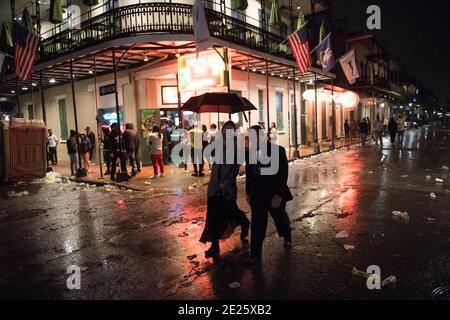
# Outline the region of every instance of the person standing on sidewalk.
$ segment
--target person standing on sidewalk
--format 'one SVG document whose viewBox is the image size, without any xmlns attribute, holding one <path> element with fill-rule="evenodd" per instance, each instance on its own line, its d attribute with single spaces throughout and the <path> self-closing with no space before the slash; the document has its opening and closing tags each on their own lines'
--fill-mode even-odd
<svg viewBox="0 0 450 320">
<path fill-rule="evenodd" d="M 247 200 L 251 209 L 251 253 L 247 263 L 251 264 L 261 262 L 263 242 L 266 236 L 268 217 L 269 213 L 272 217 L 279 235 L 284 238 L 284 246 L 287 248 L 292 245 L 292 240 L 290 222 L 286 209 L 286 203 L 294 199 L 287 185 L 288 173 L 289 168 L 285 150 L 282 146 L 276 145 L 271 143 L 264 134 L 260 134 L 262 129 L 260 126 L 254 126 L 249 129 L 250 133 L 252 129 L 256 133 L 257 141 L 249 141 L 246 156 L 246 164 L 245 168 L 246 176 L 246 190 Z M 278 169 L 276 173 L 272 175 L 264 174 L 262 168 L 277 164 L 270 163 L 264 165 L 261 160 L 262 151 L 260 146 L 267 144 L 267 156 L 271 157 L 271 148 L 278 149 L 278 159 L 270 159 L 278 162 Z M 253 156 L 249 154 L 253 148 L 257 150 L 257 163 L 253 164 L 248 161 Z M 252 142 L 257 145 L 252 147 Z"/>
<path fill-rule="evenodd" d="M 398 132 L 398 128 L 397 123 L 394 118 L 395 117 L 391 117 L 391 118 L 388 125 L 388 130 L 390 135 L 391 141 L 391 145 L 394 146 L 395 144 L 396 137 Z"/>
<path fill-rule="evenodd" d="M 400 115 L 397 120 L 398 135 L 399 141 L 399 145 L 401 149 L 403 146 L 404 138 L 404 134 L 406 129 L 405 126 L 405 119 L 403 115 Z"/>
<path fill-rule="evenodd" d="M 278 132 L 277 127 L 275 123 L 276 122 L 272 122 L 270 127 L 269 138 L 270 136 L 270 141 L 275 144 L 278 144 Z"/>
<path fill-rule="evenodd" d="M 92 147 L 90 140 L 84 133 L 80 133 L 80 144 L 79 146 L 81 155 L 83 162 L 84 168 L 86 169 L 87 173 L 91 173 L 90 166 L 90 159 L 89 161 L 91 147 Z"/>
<path fill-rule="evenodd" d="M 104 175 L 110 175 L 111 173 L 111 166 L 110 147 L 111 149 L 110 142 L 110 130 L 108 126 L 103 126 L 102 129 L 103 136 L 101 141 L 103 144 L 103 156 L 106 166 L 107 170 Z"/>
<path fill-rule="evenodd" d="M 381 121 L 379 116 L 378 115 L 374 124 L 374 128 L 376 143 L 377 147 L 379 142 L 380 144 L 380 146 L 383 147 L 383 139 L 384 131 L 383 122 Z"/>
<path fill-rule="evenodd" d="M 192 176 L 198 177 L 202 177 L 205 175 L 204 172 L 203 148 L 203 132 L 200 128 L 192 127 L 189 132 L 191 151 L 191 155 L 193 164 L 194 172 Z"/>
<path fill-rule="evenodd" d="M 346 141 L 349 141 L 350 139 L 350 126 L 348 120 L 345 120 L 344 129 L 345 133 L 345 137 Z"/>
<path fill-rule="evenodd" d="M 70 130 L 70 135 L 66 142 L 68 154 L 70 159 L 70 162 L 71 176 L 75 176 L 76 175 L 79 168 L 78 157 L 78 151 L 77 134 L 75 130 Z"/>
<path fill-rule="evenodd" d="M 96 140 L 95 134 L 91 131 L 89 126 L 85 128 L 86 134 L 86 135 L 90 142 L 91 146 L 89 152 L 89 162 L 92 163 L 93 155 L 95 150 Z"/>
<path fill-rule="evenodd" d="M 163 161 L 164 165 L 168 164 L 170 161 L 170 153 L 171 135 L 168 126 L 165 122 L 161 126 L 161 133 L 163 137 Z"/>
<path fill-rule="evenodd" d="M 155 125 L 152 130 L 152 134 L 150 135 L 150 139 L 151 159 L 154 173 L 152 179 L 156 179 L 159 177 L 164 177 L 164 173 L 163 152 L 163 136 L 161 130 L 159 126 Z M 161 173 L 158 175 L 158 167 Z"/>
<path fill-rule="evenodd" d="M 57 146 L 59 142 L 59 141 L 55 134 L 53 134 L 52 129 L 48 129 L 48 141 L 49 157 L 52 165 L 57 165 L 58 161 L 57 152 Z"/>
<path fill-rule="evenodd" d="M 119 159 L 121 168 L 122 166 L 122 156 L 120 152 L 120 146 L 119 127 L 117 123 L 113 123 L 111 126 L 111 131 L 109 137 L 110 148 L 111 170 L 111 174 L 110 178 L 112 181 L 116 180 L 117 166 L 117 162 Z"/>
<path fill-rule="evenodd" d="M 359 129 L 361 141 L 362 146 L 365 147 L 366 145 L 367 136 L 369 131 L 368 124 L 366 120 L 367 119 L 363 119 L 360 123 L 359 125 Z"/>
<path fill-rule="evenodd" d="M 136 176 L 137 174 L 137 166 L 135 157 L 135 153 L 136 147 L 138 142 L 137 135 L 133 128 L 133 124 L 129 123 L 128 122 L 125 126 L 125 130 L 122 136 L 122 138 L 123 148 L 126 153 L 126 158 L 129 162 L 132 169 L 132 176 Z"/>
</svg>

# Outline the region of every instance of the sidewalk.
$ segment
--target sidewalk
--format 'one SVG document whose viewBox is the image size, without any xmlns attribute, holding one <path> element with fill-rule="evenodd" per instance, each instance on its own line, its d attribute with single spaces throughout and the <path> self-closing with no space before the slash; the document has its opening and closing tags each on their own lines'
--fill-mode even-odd
<svg viewBox="0 0 450 320">
<path fill-rule="evenodd" d="M 142 168 L 142 172 L 128 181 L 119 183 L 110 180 L 110 176 L 100 177 L 100 169 L 98 165 L 91 165 L 91 171 L 87 177 L 70 179 L 74 181 L 101 185 L 110 184 L 125 188 L 141 191 L 151 190 L 155 188 L 161 189 L 168 188 L 190 188 L 207 184 L 209 180 L 209 168 L 206 163 L 205 177 L 192 177 L 192 165 L 188 166 L 189 173 L 172 164 L 165 167 L 165 177 L 157 179 L 150 179 L 153 174 L 152 166 L 146 166 Z M 70 177 L 70 172 L 69 163 L 66 161 L 61 161 L 57 166 L 53 166 L 53 170 L 63 176 Z M 335 142 L 335 149 L 337 149 L 351 145 L 358 144 L 360 140 L 347 141 L 344 139 L 337 139 Z M 314 155 L 314 147 L 299 147 L 300 154 L 300 158 L 305 158 Z M 321 153 L 330 152 L 330 142 L 325 142 L 320 145 Z M 290 157 L 290 162 L 297 159 Z M 107 168 L 103 165 L 103 173 Z"/>
</svg>

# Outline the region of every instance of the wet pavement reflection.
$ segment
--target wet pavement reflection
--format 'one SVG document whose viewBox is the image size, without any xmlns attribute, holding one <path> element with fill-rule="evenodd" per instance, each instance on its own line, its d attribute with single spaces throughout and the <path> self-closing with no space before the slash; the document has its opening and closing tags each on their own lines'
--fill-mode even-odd
<svg viewBox="0 0 450 320">
<path fill-rule="evenodd" d="M 427 128 L 407 131 L 403 148 L 391 145 L 386 137 L 384 147 L 350 147 L 290 163 L 289 183 L 295 199 L 286 206 L 293 226 L 293 249 L 285 250 L 270 221 L 264 248 L 262 267 L 245 267 L 242 262 L 250 244 L 239 240 L 239 231 L 221 244 L 222 254 L 220 263 L 204 259 L 205 246 L 198 241 L 204 225 L 206 206 L 206 185 L 200 184 L 186 188 L 177 186 L 160 188 L 156 186 L 144 192 L 72 183 L 44 183 L 20 184 L 13 187 L 1 187 L 0 210 L 0 298 L 65 299 L 301 299 L 428 299 L 435 288 L 449 285 L 450 265 L 450 187 L 448 183 L 449 171 L 442 166 L 450 166 L 450 131 Z M 393 274 L 398 278 L 397 288 L 369 291 L 365 280 L 351 275 L 353 267 L 365 271 L 369 265 L 379 265 L 383 279 Z M 79 265 L 81 270 L 81 290 L 68 290 L 66 268 L 71 265 Z M 238 205 L 250 216 L 249 209 L 244 196 L 244 180 L 240 179 Z M 409 220 L 394 220 L 392 211 L 408 212 Z M 30 192 L 18 197 L 6 196 L 10 190 Z"/>
</svg>

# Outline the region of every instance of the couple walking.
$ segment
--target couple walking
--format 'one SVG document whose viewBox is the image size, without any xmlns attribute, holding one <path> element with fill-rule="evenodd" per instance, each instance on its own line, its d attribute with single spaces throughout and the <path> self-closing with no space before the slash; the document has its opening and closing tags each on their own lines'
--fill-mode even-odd
<svg viewBox="0 0 450 320">
<path fill-rule="evenodd" d="M 291 247 L 291 231 L 289 218 L 285 210 L 287 201 L 294 199 L 287 185 L 288 171 L 288 164 L 285 149 L 279 145 L 274 145 L 263 135 L 258 134 L 263 130 L 260 126 L 254 126 L 248 130 L 254 130 L 258 138 L 256 142 L 258 155 L 261 154 L 260 146 L 266 143 L 269 154 L 272 146 L 278 148 L 279 162 L 278 171 L 273 175 L 260 174 L 263 167 L 270 167 L 271 163 L 262 164 L 259 158 L 256 164 L 249 164 L 249 143 L 246 143 L 246 196 L 251 209 L 251 223 L 237 205 L 237 187 L 236 180 L 240 166 L 236 158 L 233 163 L 219 164 L 213 163 L 207 194 L 207 209 L 205 229 L 200 239 L 202 243 L 211 242 L 211 246 L 205 253 L 206 258 L 218 258 L 220 254 L 219 240 L 223 240 L 231 236 L 237 226 L 241 226 L 241 240 L 246 240 L 251 226 L 250 255 L 247 262 L 251 264 L 261 262 L 263 241 L 265 239 L 269 213 L 272 217 L 279 235 L 284 238 L 285 247 Z M 229 121 L 222 126 L 222 137 L 225 142 L 225 131 L 230 130 L 236 130 L 235 122 Z M 236 138 L 235 140 L 233 148 L 236 148 Z M 259 141 L 263 137 L 264 141 Z"/>
</svg>

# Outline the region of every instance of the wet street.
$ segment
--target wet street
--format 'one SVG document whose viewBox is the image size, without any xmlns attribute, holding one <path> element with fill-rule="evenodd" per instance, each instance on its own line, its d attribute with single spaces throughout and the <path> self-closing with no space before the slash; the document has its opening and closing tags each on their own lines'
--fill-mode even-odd
<svg viewBox="0 0 450 320">
<path fill-rule="evenodd" d="M 143 192 L 105 187 L 95 187 L 70 183 L 49 183 L 39 182 L 0 187 L 0 298 L 63 299 L 365 299 L 429 299 L 434 288 L 450 285 L 450 186 L 448 180 L 450 161 L 450 130 L 435 130 L 431 127 L 407 132 L 403 149 L 391 147 L 386 137 L 383 150 L 372 144 L 365 148 L 355 146 L 290 163 L 289 183 L 295 198 L 287 207 L 293 229 L 293 249 L 284 249 L 271 221 L 264 247 L 262 267 L 246 267 L 242 262 L 249 245 L 240 241 L 238 228 L 232 238 L 222 243 L 222 260 L 219 265 L 204 259 L 205 246 L 198 241 L 203 227 L 206 208 L 206 186 L 200 183 L 190 187 L 174 185 L 155 186 Z M 395 274 L 398 283 L 394 289 L 368 290 L 365 279 L 351 274 L 353 268 L 364 271 L 371 265 L 380 266 L 382 279 Z M 66 288 L 67 267 L 77 264 L 81 270 L 81 290 L 70 290 Z M 244 179 L 239 179 L 239 206 L 250 215 L 244 196 Z M 409 219 L 395 218 L 392 211 L 407 212 Z M 338 239 L 336 235 L 345 231 L 349 236 Z M 240 285 L 236 288 L 229 285 L 235 282 Z"/>
</svg>

